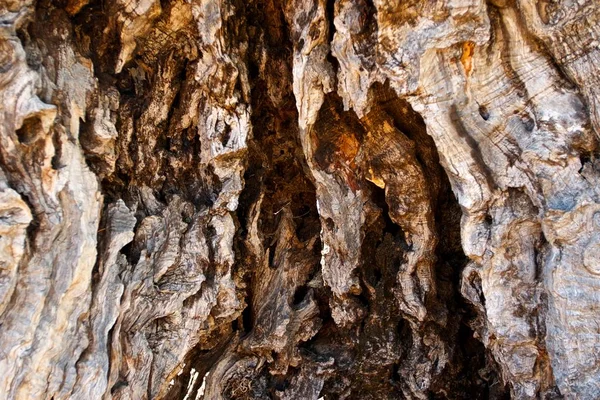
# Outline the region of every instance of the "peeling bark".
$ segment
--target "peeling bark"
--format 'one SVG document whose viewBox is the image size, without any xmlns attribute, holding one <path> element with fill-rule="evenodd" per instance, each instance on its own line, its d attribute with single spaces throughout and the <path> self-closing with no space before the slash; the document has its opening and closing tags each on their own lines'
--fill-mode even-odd
<svg viewBox="0 0 600 400">
<path fill-rule="evenodd" d="M 596 398 L 600 390 L 600 334 L 597 312 L 600 265 L 600 165 L 597 160 L 600 125 L 600 7 L 596 1 L 470 0 L 443 1 L 331 0 L 131 0 L 7 0 L 0 5 L 0 399 L 323 399 Z"/>
</svg>

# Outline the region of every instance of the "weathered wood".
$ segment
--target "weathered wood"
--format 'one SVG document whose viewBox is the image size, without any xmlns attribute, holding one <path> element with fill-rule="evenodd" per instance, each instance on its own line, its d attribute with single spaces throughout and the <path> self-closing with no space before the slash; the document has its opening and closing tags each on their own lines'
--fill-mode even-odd
<svg viewBox="0 0 600 400">
<path fill-rule="evenodd" d="M 0 4 L 0 399 L 205 399 L 566 398 L 595 399 L 600 391 L 600 336 L 598 310 L 600 279 L 600 164 L 597 160 L 600 125 L 600 5 L 597 1 L 495 0 L 392 1 L 382 0 L 59 0 L 4 0 Z"/>
</svg>

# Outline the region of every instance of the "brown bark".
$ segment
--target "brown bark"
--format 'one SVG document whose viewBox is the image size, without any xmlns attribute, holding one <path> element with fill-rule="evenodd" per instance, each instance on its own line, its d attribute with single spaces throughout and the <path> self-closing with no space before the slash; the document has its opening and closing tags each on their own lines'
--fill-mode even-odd
<svg viewBox="0 0 600 400">
<path fill-rule="evenodd" d="M 324 399 L 595 398 L 600 391 L 600 334 L 597 310 L 600 269 L 600 165 L 596 159 L 600 126 L 600 7 L 596 1 L 472 0 L 415 1 L 359 0 L 59 0 L 3 0 L 0 11 L 0 399 Z"/>
</svg>

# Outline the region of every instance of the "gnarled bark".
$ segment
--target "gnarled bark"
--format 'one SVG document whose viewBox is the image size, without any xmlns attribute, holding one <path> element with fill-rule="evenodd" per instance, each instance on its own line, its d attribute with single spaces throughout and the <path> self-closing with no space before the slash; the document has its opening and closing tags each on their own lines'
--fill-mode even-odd
<svg viewBox="0 0 600 400">
<path fill-rule="evenodd" d="M 471 0 L 417 1 L 357 0 L 171 0 L 7 0 L 0 9 L 0 399 L 181 399 L 596 398 L 600 388 L 600 335 L 597 312 L 600 265 L 600 165 L 596 159 L 600 126 L 600 7 L 596 1 Z"/>
</svg>

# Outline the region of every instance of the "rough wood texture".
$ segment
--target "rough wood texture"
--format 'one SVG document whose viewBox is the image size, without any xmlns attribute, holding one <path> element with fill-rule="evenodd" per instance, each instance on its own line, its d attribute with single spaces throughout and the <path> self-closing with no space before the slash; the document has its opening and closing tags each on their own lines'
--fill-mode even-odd
<svg viewBox="0 0 600 400">
<path fill-rule="evenodd" d="M 597 159 L 600 128 L 600 3 L 593 0 L 288 0 L 1 0 L 0 5 L 0 399 L 504 399 L 596 399 L 600 389 L 600 163 Z"/>
</svg>

